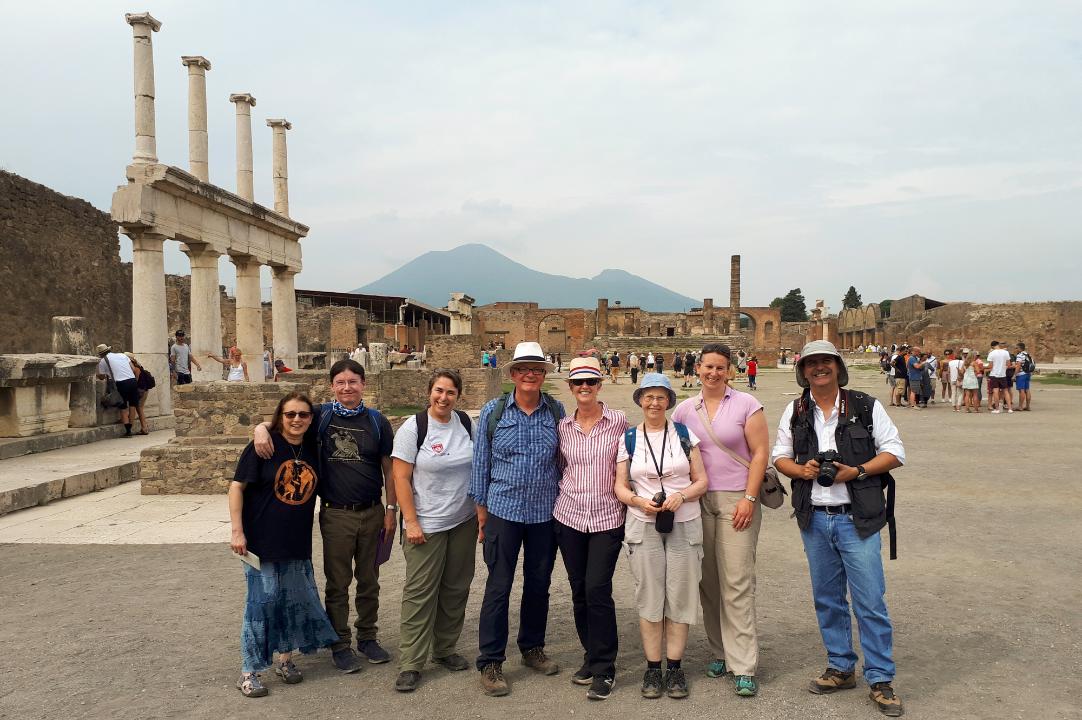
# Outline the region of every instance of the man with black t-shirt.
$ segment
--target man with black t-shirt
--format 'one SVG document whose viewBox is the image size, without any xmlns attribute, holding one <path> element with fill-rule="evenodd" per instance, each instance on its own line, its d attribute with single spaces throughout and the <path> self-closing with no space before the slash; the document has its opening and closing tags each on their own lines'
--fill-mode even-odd
<svg viewBox="0 0 1082 720">
<path fill-rule="evenodd" d="M 382 414 L 364 405 L 365 370 L 355 360 L 347 359 L 334 363 L 329 371 L 335 401 L 316 406 L 306 438 L 315 440 L 319 449 L 320 528 L 323 542 L 323 557 L 326 580 L 326 609 L 340 641 L 332 647 L 334 665 L 344 673 L 360 671 L 361 663 L 351 647 L 351 631 L 349 625 L 349 587 L 356 576 L 357 648 L 372 663 L 387 663 L 391 657 L 377 641 L 377 621 L 379 602 L 379 578 L 376 557 L 382 531 L 385 542 L 390 542 L 396 527 L 398 506 L 391 471 L 391 453 L 393 449 L 393 428 Z M 261 457 L 270 458 L 274 450 L 266 422 L 255 430 L 256 451 Z"/>
</svg>

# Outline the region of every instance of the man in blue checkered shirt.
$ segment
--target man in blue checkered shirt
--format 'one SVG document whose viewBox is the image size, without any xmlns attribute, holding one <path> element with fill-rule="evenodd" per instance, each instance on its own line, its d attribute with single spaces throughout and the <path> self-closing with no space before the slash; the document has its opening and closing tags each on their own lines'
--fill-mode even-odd
<svg viewBox="0 0 1082 720">
<path fill-rule="evenodd" d="M 540 392 L 547 373 L 555 369 L 536 342 L 525 342 L 518 345 L 507 369 L 515 388 L 507 397 L 488 402 L 482 409 L 474 439 L 474 459 L 469 494 L 478 507 L 479 536 L 488 573 L 479 622 L 479 656 L 476 663 L 485 695 L 504 696 L 510 691 L 502 672 L 508 637 L 509 599 L 520 549 L 523 553 L 523 585 L 518 642 L 523 664 L 544 675 L 555 675 L 560 667 L 544 653 L 551 576 L 557 551 L 552 515 L 559 484 L 557 421 L 565 415 L 563 405 Z M 488 432 L 490 418 L 502 404 L 504 408 L 490 440 Z"/>
</svg>

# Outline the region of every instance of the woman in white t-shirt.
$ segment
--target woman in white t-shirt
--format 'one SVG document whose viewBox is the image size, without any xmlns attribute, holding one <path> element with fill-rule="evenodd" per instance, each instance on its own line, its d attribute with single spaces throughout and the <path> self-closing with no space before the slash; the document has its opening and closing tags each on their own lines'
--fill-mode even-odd
<svg viewBox="0 0 1082 720">
<path fill-rule="evenodd" d="M 696 621 L 699 609 L 699 583 L 702 575 L 703 535 L 699 499 L 707 490 L 707 478 L 695 435 L 667 420 L 666 411 L 675 404 L 676 396 L 666 375 L 648 372 L 632 398 L 643 408 L 644 422 L 634 429 L 634 444 L 629 437 L 617 452 L 616 496 L 629 508 L 625 522 L 625 548 L 635 582 L 642 640 L 647 666 L 640 693 L 647 698 L 658 698 L 663 692 L 673 698 L 688 697 L 688 684 L 681 664 L 690 625 Z M 663 650 L 667 663 L 664 674 L 661 666 Z M 663 531 L 666 520 L 671 530 Z"/>
<path fill-rule="evenodd" d="M 454 409 L 462 390 L 462 379 L 455 370 L 437 370 L 429 380 L 428 410 L 406 420 L 396 434 L 392 453 L 394 482 L 404 521 L 403 552 L 407 568 L 402 595 L 399 674 L 394 689 L 405 693 L 415 689 L 429 654 L 435 663 L 455 672 L 469 668 L 469 662 L 455 650 L 462 629 L 469 590 L 474 574 L 478 526 L 474 503 L 467 495 L 472 468 L 473 446 L 468 416 Z M 418 419 L 425 427 L 418 431 Z"/>
</svg>

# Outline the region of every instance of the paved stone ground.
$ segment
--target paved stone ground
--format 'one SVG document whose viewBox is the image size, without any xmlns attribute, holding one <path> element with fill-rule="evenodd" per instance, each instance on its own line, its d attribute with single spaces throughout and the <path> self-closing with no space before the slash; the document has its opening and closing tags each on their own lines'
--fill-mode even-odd
<svg viewBox="0 0 1082 720">
<path fill-rule="evenodd" d="M 374 711 L 403 718 L 616 717 L 633 713 L 665 718 L 730 715 L 752 718 L 878 718 L 863 688 L 828 697 L 812 696 L 803 688 L 826 665 L 812 609 L 806 567 L 795 525 L 784 511 L 767 511 L 759 544 L 760 697 L 746 701 L 733 695 L 730 680 L 709 680 L 699 670 L 709 658 L 700 626 L 692 629 L 687 658 L 693 693 L 686 701 L 646 701 L 637 696 L 642 664 L 629 572 L 621 560 L 614 582 L 622 630 L 617 688 L 608 702 L 591 704 L 567 678 L 582 656 L 570 620 L 569 592 L 559 560 L 553 580 L 549 649 L 565 669 L 554 679 L 529 675 L 514 660 L 507 666 L 514 693 L 500 700 L 480 696 L 476 674 L 427 669 L 420 690 L 408 696 L 393 692 L 395 666 L 369 666 L 355 677 L 336 674 L 325 653 L 299 660 L 306 682 L 289 688 L 269 678 L 270 698 L 247 701 L 232 686 L 239 668 L 238 635 L 244 592 L 241 570 L 224 545 L 224 498 L 140 497 L 128 485 L 1 518 L 0 545 L 0 647 L 0 717 L 199 718 L 286 716 L 353 717 Z M 1036 386 L 1034 413 L 957 415 L 944 406 L 894 412 L 910 457 L 899 477 L 899 560 L 887 563 L 888 601 L 896 628 L 897 683 L 911 718 L 1078 718 L 1082 681 L 1079 512 L 1082 502 L 1072 488 L 1082 457 L 1078 441 L 1082 389 Z M 403 564 L 398 552 L 384 569 L 381 638 L 395 649 Z M 795 388 L 790 371 L 764 371 L 758 395 L 773 426 Z M 460 649 L 471 658 L 476 651 L 476 622 L 485 574 L 479 561 Z M 852 386 L 886 397 L 883 379 L 873 371 L 855 371 Z M 92 525 L 107 528 L 80 541 L 105 544 L 58 544 L 56 533 Z M 601 395 L 614 406 L 633 411 L 627 378 Z"/>
</svg>

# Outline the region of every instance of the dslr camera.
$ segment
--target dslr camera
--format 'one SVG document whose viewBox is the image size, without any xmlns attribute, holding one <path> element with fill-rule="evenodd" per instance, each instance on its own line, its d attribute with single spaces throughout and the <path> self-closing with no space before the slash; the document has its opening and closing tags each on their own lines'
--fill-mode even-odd
<svg viewBox="0 0 1082 720">
<path fill-rule="evenodd" d="M 826 487 L 832 486 L 835 482 L 837 471 L 837 467 L 835 463 L 841 459 L 840 454 L 832 450 L 828 450 L 817 453 L 814 458 L 819 464 L 819 470 L 816 480 L 819 485 Z"/>
</svg>

